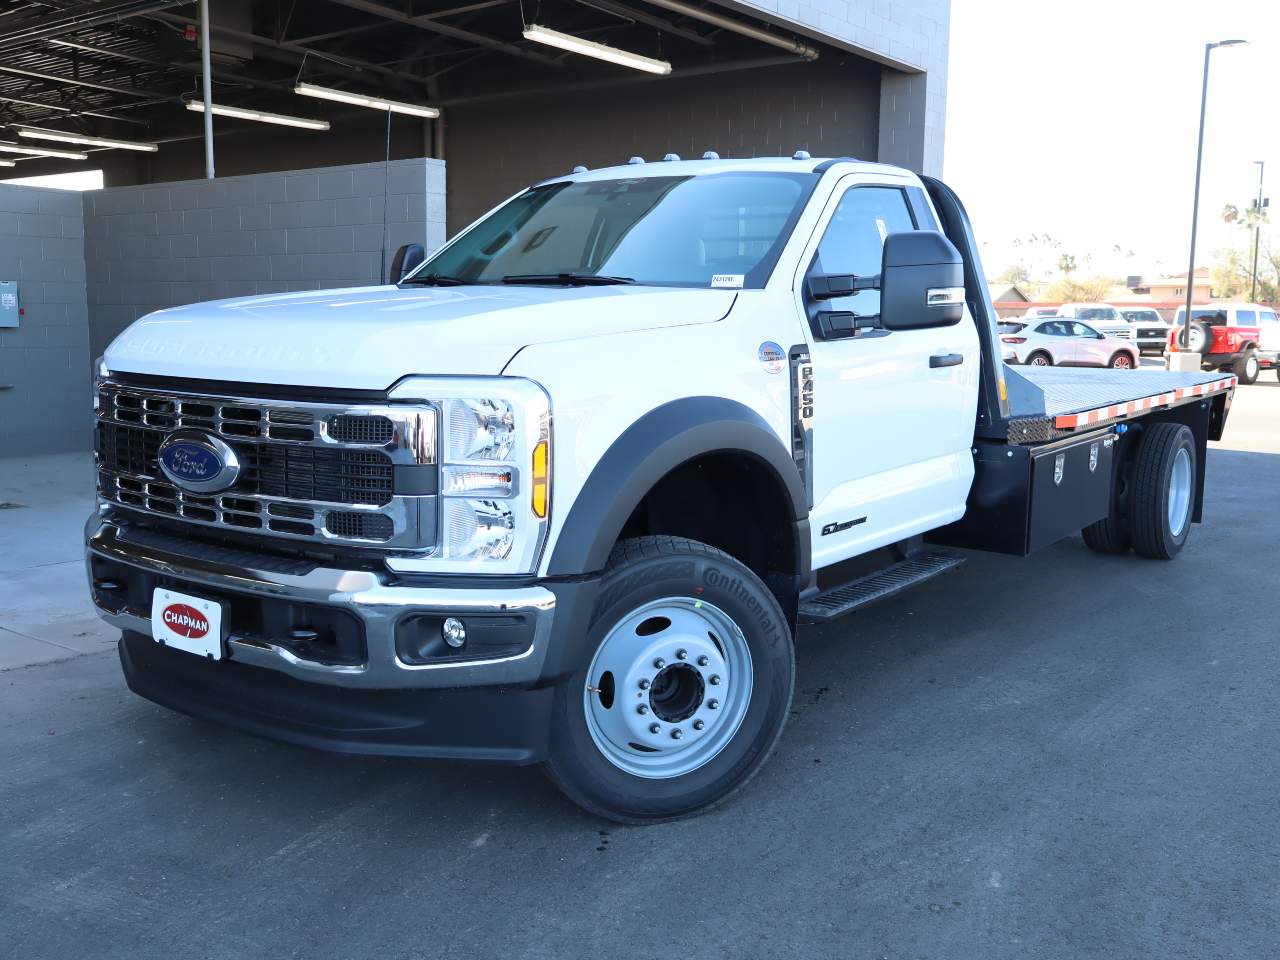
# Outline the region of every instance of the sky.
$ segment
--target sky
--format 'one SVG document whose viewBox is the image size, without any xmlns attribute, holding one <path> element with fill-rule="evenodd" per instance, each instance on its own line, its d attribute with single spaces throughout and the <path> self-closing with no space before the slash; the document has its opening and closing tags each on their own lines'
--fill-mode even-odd
<svg viewBox="0 0 1280 960">
<path fill-rule="evenodd" d="M 1204 44 L 1223 39 L 1246 39 L 1250 45 L 1215 49 L 1211 58 L 1197 253 L 1197 265 L 1212 265 L 1214 252 L 1230 245 L 1247 248 L 1247 233 L 1220 220 L 1224 204 L 1246 207 L 1258 194 L 1258 160 L 1266 160 L 1266 195 L 1273 199 L 1272 232 L 1280 245 L 1280 0 L 1108 0 L 1074 0 L 1064 3 L 1041 0 L 952 0 L 944 179 L 960 194 L 972 218 L 988 274 L 996 275 L 1021 256 L 1015 241 L 1046 233 L 1062 242 L 1056 253 L 1073 253 L 1081 271 L 1120 276 L 1183 272 L 1187 269 Z"/>
</svg>

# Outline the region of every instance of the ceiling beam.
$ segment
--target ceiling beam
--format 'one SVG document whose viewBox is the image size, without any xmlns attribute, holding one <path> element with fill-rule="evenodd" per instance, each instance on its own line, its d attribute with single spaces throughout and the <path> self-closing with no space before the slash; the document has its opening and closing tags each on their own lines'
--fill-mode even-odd
<svg viewBox="0 0 1280 960">
<path fill-rule="evenodd" d="M 50 16 L 47 12 L 17 24 L 10 24 L 11 29 L 0 32 L 0 50 L 64 33 L 83 29 L 105 22 L 115 22 L 177 6 L 189 4 L 193 0 L 150 0 L 146 2 L 132 1 L 107 5 L 92 3 L 72 9 L 64 8 L 59 15 Z"/>
<path fill-rule="evenodd" d="M 421 85 L 421 79 L 410 74 L 386 68 L 376 63 L 343 54 L 334 54 L 291 41 L 277 41 L 269 37 L 212 24 L 210 28 L 211 32 L 252 44 L 260 50 L 294 55 L 286 61 L 296 66 L 306 55 L 311 55 L 330 72 L 360 78 L 361 73 L 368 72 Z M 184 26 L 190 25 L 198 26 L 197 21 L 183 16 L 161 12 L 151 15 L 155 19 Z"/>
<path fill-rule="evenodd" d="M 548 66 L 561 66 L 557 61 L 507 42 L 435 21 L 432 14 L 413 16 L 368 0 L 330 0 L 332 3 L 419 29 L 438 34 L 467 43 L 488 48 Z"/>
<path fill-rule="evenodd" d="M 576 0 L 582 5 L 599 10 L 618 17 L 646 25 L 702 46 L 712 47 L 716 44 L 712 39 L 687 28 L 679 26 L 667 19 L 613 0 Z"/>
<path fill-rule="evenodd" d="M 0 73 L 4 73 L 47 81 L 51 83 L 83 87 L 121 95 L 152 99 L 177 99 L 177 97 L 164 92 L 144 88 L 125 86 L 98 80 L 92 80 L 79 77 L 71 77 L 23 68 L 0 64 Z M 109 79 L 116 79 L 113 75 Z"/>
</svg>

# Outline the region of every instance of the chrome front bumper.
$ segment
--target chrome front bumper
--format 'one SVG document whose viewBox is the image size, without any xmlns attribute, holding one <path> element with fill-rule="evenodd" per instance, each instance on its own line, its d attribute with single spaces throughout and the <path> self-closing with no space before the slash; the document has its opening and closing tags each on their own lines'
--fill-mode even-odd
<svg viewBox="0 0 1280 960">
<path fill-rule="evenodd" d="M 278 671 L 308 682 L 363 689 L 443 688 L 529 684 L 540 677 L 548 653 L 556 602 L 555 594 L 541 586 L 494 588 L 409 586 L 393 583 L 385 573 L 318 566 L 296 574 L 243 563 L 195 557 L 129 540 L 126 526 L 97 515 L 90 517 L 85 530 L 87 563 L 94 555 L 154 574 L 222 592 L 341 607 L 357 616 L 363 624 L 366 656 L 362 664 L 328 664 L 300 658 L 283 646 L 261 638 L 230 635 L 226 645 L 227 657 L 235 662 Z M 408 615 L 435 614 L 446 616 L 524 614 L 534 618 L 533 640 L 524 652 L 499 658 L 423 664 L 405 663 L 396 652 L 396 627 L 401 618 Z M 122 630 L 151 636 L 150 609 L 105 606 L 95 590 L 95 603 L 103 620 Z"/>
</svg>

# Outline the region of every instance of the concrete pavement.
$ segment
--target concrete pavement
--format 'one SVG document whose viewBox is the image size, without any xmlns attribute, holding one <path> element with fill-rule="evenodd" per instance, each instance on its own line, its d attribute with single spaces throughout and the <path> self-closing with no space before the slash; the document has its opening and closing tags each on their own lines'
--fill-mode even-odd
<svg viewBox="0 0 1280 960">
<path fill-rule="evenodd" d="M 958 572 L 843 621 L 802 632 L 792 720 L 770 764 L 741 796 L 706 816 L 656 828 L 623 828 L 593 820 L 562 799 L 535 771 L 331 756 L 274 744 L 175 715 L 130 695 L 111 654 L 92 653 L 0 673 L 0 943 L 12 958 L 150 957 L 461 958 L 835 957 L 846 958 L 1249 958 L 1280 954 L 1276 772 L 1280 764 L 1280 672 L 1274 599 L 1280 592 L 1274 493 L 1280 486 L 1280 385 L 1273 376 L 1237 392 L 1226 441 L 1210 453 L 1206 518 L 1176 563 L 1093 556 L 1074 538 L 1025 561 L 975 554 Z M 0 513 L 0 537 L 25 524 L 22 550 L 4 545 L 0 628 L 48 644 L 95 638 L 74 584 L 82 503 L 68 519 L 63 494 L 0 460 L 0 498 L 28 503 Z M 32 477 L 70 477 L 85 464 L 75 458 Z"/>
</svg>

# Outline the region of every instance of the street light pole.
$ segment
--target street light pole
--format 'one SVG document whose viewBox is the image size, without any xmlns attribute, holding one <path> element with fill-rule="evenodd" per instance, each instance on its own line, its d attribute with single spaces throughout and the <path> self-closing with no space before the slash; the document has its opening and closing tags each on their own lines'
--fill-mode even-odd
<svg viewBox="0 0 1280 960">
<path fill-rule="evenodd" d="M 1187 350 L 1190 345 L 1190 332 L 1194 281 L 1198 219 L 1203 148 L 1210 60 L 1211 53 L 1216 47 L 1240 45 L 1248 42 L 1241 40 L 1225 40 L 1206 44 L 1205 48 L 1196 163 L 1190 245 L 1190 257 L 1187 280 L 1185 312 L 1181 338 L 1183 350 Z"/>
<path fill-rule="evenodd" d="M 1266 162 L 1261 160 L 1253 162 L 1259 166 L 1259 182 L 1258 195 L 1254 212 L 1255 218 L 1254 240 L 1251 275 L 1251 284 L 1250 303 L 1256 302 L 1257 269 L 1260 241 L 1261 218 L 1263 213 L 1263 179 Z"/>
</svg>

